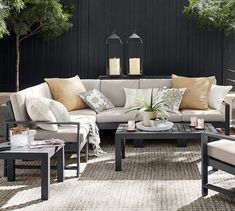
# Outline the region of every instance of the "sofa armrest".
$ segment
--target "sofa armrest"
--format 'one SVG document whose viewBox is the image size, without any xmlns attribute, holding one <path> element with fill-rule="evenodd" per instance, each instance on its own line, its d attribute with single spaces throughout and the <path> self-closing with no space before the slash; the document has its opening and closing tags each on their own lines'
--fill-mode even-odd
<svg viewBox="0 0 235 211">
<path fill-rule="evenodd" d="M 207 133 L 202 133 L 201 136 L 201 141 L 207 144 L 209 142 L 215 141 L 221 139 L 226 139 L 231 141 L 235 141 L 235 137 L 233 137 L 226 135 L 221 134 Z"/>
<path fill-rule="evenodd" d="M 225 116 L 225 134 L 228 135 L 230 134 L 230 106 L 227 102 L 223 101 L 222 104 L 222 110 Z"/>
<path fill-rule="evenodd" d="M 79 143 L 79 137 L 80 127 L 80 123 L 78 122 L 57 122 L 41 121 L 5 121 L 5 131 L 4 135 L 6 141 L 8 139 L 6 138 L 10 135 L 8 134 L 9 132 L 9 126 L 12 125 L 22 124 L 27 125 L 44 124 L 55 124 L 72 125 L 76 125 L 77 127 L 77 143 Z"/>
</svg>

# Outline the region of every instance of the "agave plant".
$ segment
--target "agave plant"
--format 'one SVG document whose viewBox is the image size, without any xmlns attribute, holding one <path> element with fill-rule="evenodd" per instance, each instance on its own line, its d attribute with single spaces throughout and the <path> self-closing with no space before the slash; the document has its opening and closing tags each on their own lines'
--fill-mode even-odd
<svg viewBox="0 0 235 211">
<path fill-rule="evenodd" d="M 151 97 L 150 102 L 145 102 L 147 101 L 141 98 L 135 98 L 135 99 L 145 105 L 141 106 L 135 107 L 128 109 L 127 113 L 132 111 L 137 110 L 139 111 L 136 113 L 136 119 L 139 120 L 140 115 L 144 112 L 159 112 L 159 111 L 163 113 L 167 116 L 168 116 L 168 105 L 170 101 L 170 99 L 159 101 L 161 102 L 154 103 L 153 94 L 153 89 L 151 92 Z"/>
</svg>

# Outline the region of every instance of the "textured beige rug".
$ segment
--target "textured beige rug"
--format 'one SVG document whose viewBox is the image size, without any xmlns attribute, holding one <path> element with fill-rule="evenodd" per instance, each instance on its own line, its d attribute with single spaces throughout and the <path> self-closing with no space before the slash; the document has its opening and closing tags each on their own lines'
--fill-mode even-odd
<svg viewBox="0 0 235 211">
<path fill-rule="evenodd" d="M 0 210 L 65 210 L 109 210 L 156 210 L 166 211 L 177 210 L 184 211 L 213 210 L 217 211 L 221 210 L 235 210 L 235 201 L 221 194 L 209 190 L 209 196 L 205 198 L 201 198 L 200 167 L 200 144 L 196 141 L 190 142 L 187 148 L 177 148 L 174 141 L 156 141 L 146 142 L 144 150 L 133 148 L 131 141 L 127 148 L 127 157 L 123 163 L 123 171 L 119 172 L 114 172 L 114 149 L 113 136 L 109 136 L 103 146 L 104 149 L 110 153 L 106 156 L 101 158 L 92 157 L 87 165 L 83 165 L 84 169 L 79 179 L 75 178 L 75 171 L 66 170 L 66 180 L 62 183 L 56 183 L 55 170 L 52 170 L 50 192 L 50 199 L 47 201 L 41 201 L 40 196 L 40 181 L 39 177 L 40 173 L 38 170 L 17 170 L 17 182 L 7 182 L 0 171 Z M 235 187 L 235 177 L 231 175 L 219 171 L 210 173 L 210 181 L 228 188 Z M 2 169 L 3 162 L 0 163 Z"/>
</svg>

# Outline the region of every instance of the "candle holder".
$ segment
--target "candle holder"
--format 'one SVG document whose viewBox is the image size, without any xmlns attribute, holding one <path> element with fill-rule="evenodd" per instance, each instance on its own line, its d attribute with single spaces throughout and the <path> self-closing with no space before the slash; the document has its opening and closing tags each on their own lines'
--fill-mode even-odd
<svg viewBox="0 0 235 211">
<path fill-rule="evenodd" d="M 127 75 L 130 76 L 138 76 L 143 75 L 143 42 L 139 35 L 138 35 L 135 33 L 134 33 L 128 38 L 126 47 L 127 51 L 126 53 L 127 71 Z"/>
<path fill-rule="evenodd" d="M 123 47 L 121 38 L 114 32 L 109 36 L 106 42 L 106 73 L 107 77 L 119 77 L 122 75 L 123 63 Z"/>
</svg>

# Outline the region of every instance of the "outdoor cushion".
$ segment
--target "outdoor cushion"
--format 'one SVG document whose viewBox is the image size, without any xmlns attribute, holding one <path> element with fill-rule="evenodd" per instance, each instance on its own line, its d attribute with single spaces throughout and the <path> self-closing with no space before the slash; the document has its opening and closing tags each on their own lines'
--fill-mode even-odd
<svg viewBox="0 0 235 211">
<path fill-rule="evenodd" d="M 182 115 L 180 111 L 174 113 L 168 112 L 168 116 L 165 114 L 161 112 L 158 112 L 158 117 L 162 117 L 166 118 L 170 121 L 175 122 L 181 122 L 182 120 Z"/>
<path fill-rule="evenodd" d="M 37 130 L 37 134 L 35 135 L 35 139 L 44 139 L 57 138 L 62 139 L 66 142 L 71 143 L 76 143 L 77 141 L 77 126 L 58 126 L 58 130 L 54 132 L 41 129 L 38 128 Z M 81 148 L 83 147 L 86 142 L 86 140 L 89 130 L 89 126 L 85 124 L 81 124 L 80 126 L 79 139 L 80 137 Z"/>
<path fill-rule="evenodd" d="M 139 82 L 139 88 L 143 89 L 148 88 L 158 88 L 165 87 L 169 88 L 171 87 L 171 83 L 172 79 L 140 79 Z"/>
<path fill-rule="evenodd" d="M 172 77 L 172 88 L 187 88 L 187 89 L 184 94 L 183 98 L 180 105 L 180 109 L 208 109 L 208 99 L 210 90 L 215 78 L 214 76 L 210 77 L 185 77 L 177 76 L 173 74 Z"/>
<path fill-rule="evenodd" d="M 227 94 L 232 88 L 232 86 L 224 86 L 212 85 L 209 95 L 209 101 L 208 103 L 210 108 L 213 108 L 219 110 L 221 109 L 222 102 L 223 102 Z"/>
<path fill-rule="evenodd" d="M 26 96 L 31 97 L 42 97 L 52 99 L 52 96 L 48 85 L 46 84 L 48 83 L 41 83 L 41 84 L 34 86 L 12 94 L 10 97 L 13 110 L 14 116 L 16 120 L 26 121 L 30 120 L 26 110 L 25 99 L 26 101 Z"/>
<path fill-rule="evenodd" d="M 208 155 L 214 158 L 230 164 L 235 165 L 235 141 L 234 141 L 223 139 L 209 143 L 208 144 Z"/>
<path fill-rule="evenodd" d="M 135 89 L 139 88 L 139 80 L 127 80 L 129 79 L 123 80 L 117 80 L 113 79 L 115 80 L 102 80 L 101 83 L 101 92 L 115 105 L 113 106 L 122 107 L 126 104 L 125 103 L 126 99 L 125 100 L 125 95 L 124 88 L 131 88 Z"/>
<path fill-rule="evenodd" d="M 137 112 L 138 111 L 134 111 L 126 113 L 127 110 L 128 112 L 128 109 L 126 109 L 123 107 L 116 107 L 105 111 L 98 114 L 97 115 L 97 121 L 98 123 L 105 122 L 127 122 L 129 120 L 135 120 L 135 116 Z"/>
<path fill-rule="evenodd" d="M 69 113 L 70 117 L 73 118 L 75 117 L 73 116 L 82 115 L 91 115 L 95 117 L 96 120 L 96 112 L 89 108 L 86 109 L 82 109 L 71 111 Z"/>
<path fill-rule="evenodd" d="M 89 91 L 93 89 L 96 89 L 100 91 L 100 86 L 101 80 L 99 79 L 81 79 L 82 83 L 84 86 L 87 92 L 88 91 Z"/>
<path fill-rule="evenodd" d="M 218 122 L 225 121 L 225 117 L 224 113 L 218 110 L 212 109 L 209 109 L 205 110 L 181 110 L 182 114 L 182 120 L 185 122 L 190 122 L 192 116 L 195 116 L 199 118 L 203 118 L 205 121 L 206 122 Z"/>
<path fill-rule="evenodd" d="M 79 93 L 85 92 L 86 90 L 78 76 L 74 76 L 76 77 L 68 78 L 46 78 L 45 80 L 48 84 L 50 88 L 54 100 L 61 102 L 67 109 L 69 111 L 85 108 L 87 108 L 87 106 L 85 102 L 80 98 Z"/>
</svg>

